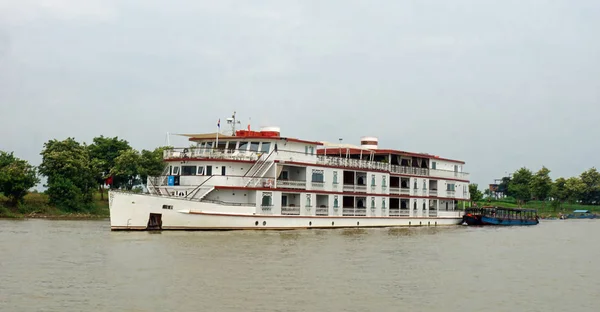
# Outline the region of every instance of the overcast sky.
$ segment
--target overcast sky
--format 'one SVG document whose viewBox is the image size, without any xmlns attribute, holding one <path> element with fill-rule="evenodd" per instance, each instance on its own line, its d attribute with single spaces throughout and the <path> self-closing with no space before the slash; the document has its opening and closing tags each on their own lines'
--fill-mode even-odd
<svg viewBox="0 0 600 312">
<path fill-rule="evenodd" d="M 552 169 L 552 177 L 577 175 L 589 167 L 598 166 L 600 123 L 600 0 L 513 1 L 455 0 L 373 1 L 335 0 L 176 1 L 134 0 L 0 0 L 0 149 L 14 152 L 20 157 L 39 165 L 43 142 L 72 136 L 86 142 L 99 135 L 124 137 L 137 149 L 150 149 L 165 143 L 165 132 L 215 132 L 217 120 L 227 118 L 235 109 L 244 124 L 252 117 L 252 126 L 273 125 L 282 127 L 282 135 L 305 139 L 359 143 L 360 135 L 378 136 L 380 147 L 427 153 L 465 160 L 473 182 L 484 185 L 524 165 L 536 170 L 544 165 Z"/>
</svg>

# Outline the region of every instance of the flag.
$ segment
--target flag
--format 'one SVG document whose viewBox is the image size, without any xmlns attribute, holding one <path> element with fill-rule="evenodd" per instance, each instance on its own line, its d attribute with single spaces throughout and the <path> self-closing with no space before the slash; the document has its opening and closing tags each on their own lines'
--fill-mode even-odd
<svg viewBox="0 0 600 312">
<path fill-rule="evenodd" d="M 113 181 L 113 177 L 111 176 L 109 177 L 105 180 L 105 184 L 108 185 L 112 185 Z"/>
<path fill-rule="evenodd" d="M 220 130 L 220 120 L 219 118 L 217 125 Z"/>
</svg>

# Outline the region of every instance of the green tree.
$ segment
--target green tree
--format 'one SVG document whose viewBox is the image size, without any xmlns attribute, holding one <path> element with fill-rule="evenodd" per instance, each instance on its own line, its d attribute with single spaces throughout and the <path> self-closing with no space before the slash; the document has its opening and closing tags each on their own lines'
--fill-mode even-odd
<svg viewBox="0 0 600 312">
<path fill-rule="evenodd" d="M 163 151 L 169 147 L 159 147 L 152 151 L 146 150 L 142 150 L 140 160 L 139 172 L 141 183 L 146 186 L 147 182 L 147 178 L 150 177 L 160 176 L 163 173 L 165 166 L 163 159 Z"/>
<path fill-rule="evenodd" d="M 76 141 L 72 138 L 68 138 L 62 141 L 52 139 L 44 144 L 44 148 L 41 153 L 42 157 L 42 162 L 39 167 L 39 172 L 43 175 L 47 177 L 47 185 L 48 189 L 46 192 L 49 196 L 50 203 L 58 207 L 73 210 L 83 210 L 88 207 L 92 200 L 92 195 L 96 185 L 95 174 L 90 159 L 89 152 L 87 146 Z M 68 206 L 64 206 L 66 201 L 70 203 Z"/>
<path fill-rule="evenodd" d="M 562 177 L 556 179 L 552 185 L 551 192 L 550 190 L 550 195 L 553 199 L 553 202 L 556 208 L 561 208 L 563 203 L 568 199 L 568 192 L 566 184 L 566 179 Z"/>
<path fill-rule="evenodd" d="M 31 165 L 26 161 L 15 157 L 12 152 L 8 153 L 0 150 L 0 192 L 7 196 L 10 201 L 10 205 L 14 207 L 21 203 L 24 197 L 30 189 L 40 182 L 35 167 Z"/>
<path fill-rule="evenodd" d="M 104 189 L 105 181 L 110 175 L 110 171 L 115 165 L 115 161 L 121 152 L 132 149 L 128 142 L 117 137 L 110 138 L 102 136 L 93 138 L 93 143 L 89 145 L 89 153 L 92 161 L 92 165 L 95 175 L 94 177 L 98 185 L 98 188 L 102 199 L 104 199 Z M 112 187 L 119 187 L 125 182 L 117 177 L 113 179 Z"/>
<path fill-rule="evenodd" d="M 573 203 L 580 201 L 585 191 L 586 187 L 585 183 L 578 177 L 570 177 L 565 181 L 565 185 L 566 197 L 568 202 Z"/>
<path fill-rule="evenodd" d="M 476 184 L 469 184 L 469 190 L 470 198 L 472 202 L 476 202 L 482 200 L 483 196 L 482 192 L 478 189 L 478 185 Z"/>
<path fill-rule="evenodd" d="M 513 175 L 508 187 L 509 193 L 517 199 L 519 205 L 525 203 L 531 199 L 531 192 L 530 185 L 533 175 L 531 171 L 524 167 L 516 171 Z"/>
<path fill-rule="evenodd" d="M 134 186 L 141 184 L 139 179 L 141 158 L 140 153 L 133 149 L 129 149 L 121 152 L 117 158 L 115 158 L 115 165 L 111 169 L 110 174 L 115 178 L 113 179 L 122 181 L 120 187 L 125 187 L 126 190 L 132 190 Z"/>
<path fill-rule="evenodd" d="M 510 193 L 509 189 L 509 185 L 512 179 L 509 177 L 503 177 L 500 184 L 498 184 L 498 187 L 497 192 L 501 193 L 505 196 L 512 196 Z"/>
<path fill-rule="evenodd" d="M 595 168 L 591 168 L 580 175 L 581 180 L 585 186 L 581 195 L 581 199 L 584 204 L 596 204 L 600 203 L 600 174 Z"/>
<path fill-rule="evenodd" d="M 531 195 L 538 200 L 545 202 L 549 195 L 552 188 L 552 180 L 549 175 L 550 172 L 551 171 L 544 166 L 536 173 L 532 177 L 529 184 L 531 191 Z"/>
</svg>

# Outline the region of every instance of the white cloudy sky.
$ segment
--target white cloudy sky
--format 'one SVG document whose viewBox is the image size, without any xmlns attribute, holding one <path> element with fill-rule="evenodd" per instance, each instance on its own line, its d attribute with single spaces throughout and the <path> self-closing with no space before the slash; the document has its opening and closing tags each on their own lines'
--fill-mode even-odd
<svg viewBox="0 0 600 312">
<path fill-rule="evenodd" d="M 244 121 L 251 117 L 254 125 L 279 125 L 283 135 L 308 139 L 335 141 L 342 136 L 347 143 L 358 143 L 360 135 L 377 135 L 381 147 L 423 152 L 465 160 L 473 181 L 482 185 L 522 166 L 551 168 L 553 177 L 575 175 L 598 163 L 600 124 L 600 44 L 598 40 L 600 2 L 592 0 L 518 1 L 453 0 L 305 1 L 262 0 L 249 1 L 63 0 L 0 0 L 0 147 L 38 165 L 43 143 L 52 138 L 63 139 L 70 136 L 86 142 L 101 134 L 126 138 L 136 148 L 152 148 L 164 142 L 166 132 L 214 132 L 217 118 L 226 118 L 235 109 Z"/>
</svg>

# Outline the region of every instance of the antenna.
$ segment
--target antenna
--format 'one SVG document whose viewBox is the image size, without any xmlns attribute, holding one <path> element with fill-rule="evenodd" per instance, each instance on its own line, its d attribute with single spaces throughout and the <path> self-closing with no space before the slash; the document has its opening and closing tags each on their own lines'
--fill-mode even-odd
<svg viewBox="0 0 600 312">
<path fill-rule="evenodd" d="M 169 132 L 166 132 L 166 136 L 165 140 L 166 146 L 171 146 L 170 143 L 170 136 Z"/>
<path fill-rule="evenodd" d="M 235 110 L 230 118 L 227 118 L 227 123 L 231 125 L 231 131 L 232 131 L 231 135 L 234 136 L 235 136 L 236 130 L 236 124 L 240 124 L 242 123 L 238 120 L 236 120 L 236 112 Z"/>
</svg>

